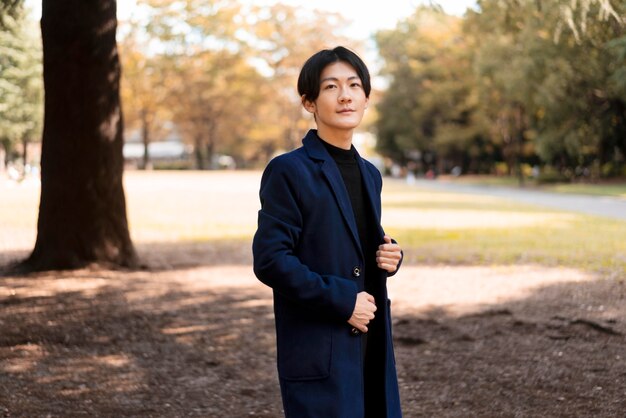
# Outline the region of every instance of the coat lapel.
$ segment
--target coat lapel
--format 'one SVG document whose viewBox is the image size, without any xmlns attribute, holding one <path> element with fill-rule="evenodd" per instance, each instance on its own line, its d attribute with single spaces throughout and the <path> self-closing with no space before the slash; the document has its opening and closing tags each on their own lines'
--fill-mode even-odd
<svg viewBox="0 0 626 418">
<path fill-rule="evenodd" d="M 380 220 L 381 220 L 380 205 L 376 204 L 378 195 L 374 181 L 374 178 L 370 175 L 365 165 L 364 161 L 357 152 L 357 159 L 368 199 L 368 202 L 377 222 L 376 223 L 377 230 L 381 240 L 384 235 L 384 232 L 381 225 Z"/>
<path fill-rule="evenodd" d="M 315 130 L 310 130 L 303 140 L 303 144 L 310 157 L 321 162 L 321 169 L 329 184 L 344 219 L 350 230 L 354 243 L 362 256 L 362 252 L 356 222 L 346 187 L 336 164 L 332 158 L 321 143 Z"/>
</svg>

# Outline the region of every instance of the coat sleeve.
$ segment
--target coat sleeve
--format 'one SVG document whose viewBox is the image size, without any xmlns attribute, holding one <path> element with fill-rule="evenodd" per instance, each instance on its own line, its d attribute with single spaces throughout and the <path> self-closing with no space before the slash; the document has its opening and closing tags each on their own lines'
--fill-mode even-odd
<svg viewBox="0 0 626 418">
<path fill-rule="evenodd" d="M 302 305 L 334 318 L 347 321 L 352 315 L 356 303 L 357 287 L 355 281 L 338 276 L 318 274 L 303 264 L 296 254 L 296 249 L 303 230 L 303 219 L 299 196 L 302 187 L 298 182 L 298 167 L 295 162 L 279 157 L 270 162 L 263 175 L 260 189 L 261 209 L 258 216 L 258 228 L 253 241 L 254 271 L 257 278 L 283 296 Z"/>
<path fill-rule="evenodd" d="M 383 183 L 382 176 L 379 170 L 374 166 L 369 163 L 370 170 L 377 182 L 377 190 L 378 196 L 381 196 Z M 401 251 L 401 258 L 399 262 L 395 271 L 390 273 L 387 273 L 387 277 L 394 276 L 399 270 L 402 264 L 404 255 L 403 251 Z M 396 240 L 392 238 L 392 242 L 397 244 Z"/>
</svg>

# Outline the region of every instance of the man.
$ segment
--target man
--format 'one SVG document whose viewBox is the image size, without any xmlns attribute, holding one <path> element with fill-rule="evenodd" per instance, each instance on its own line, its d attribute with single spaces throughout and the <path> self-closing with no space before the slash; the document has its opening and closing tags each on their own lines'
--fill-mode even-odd
<svg viewBox="0 0 626 418">
<path fill-rule="evenodd" d="M 302 147 L 271 160 L 263 174 L 260 191 L 261 205 L 253 246 L 255 275 L 273 289 L 277 339 L 278 371 L 285 415 L 289 418 L 399 418 L 401 413 L 391 334 L 391 324 L 386 285 L 387 276 L 395 273 L 401 264 L 401 248 L 380 227 L 382 178 L 379 172 L 372 164 L 361 158 L 352 145 L 353 131 L 360 123 L 368 104 L 371 87 L 368 69 L 357 55 L 342 46 L 314 54 L 303 66 L 298 81 L 298 89 L 304 108 L 313 115 L 318 128 L 307 133 Z"/>
</svg>

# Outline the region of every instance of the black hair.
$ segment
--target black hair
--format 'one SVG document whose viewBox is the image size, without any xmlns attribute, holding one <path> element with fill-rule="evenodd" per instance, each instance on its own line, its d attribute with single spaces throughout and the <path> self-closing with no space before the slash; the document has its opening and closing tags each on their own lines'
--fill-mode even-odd
<svg viewBox="0 0 626 418">
<path fill-rule="evenodd" d="M 303 66 L 300 72 L 298 80 L 297 87 L 300 97 L 304 96 L 305 100 L 313 102 L 318 98 L 320 90 L 320 80 L 322 71 L 330 64 L 337 62 L 344 62 L 352 66 L 361 80 L 366 97 L 369 97 L 371 89 L 370 75 L 367 67 L 360 57 L 350 50 L 342 46 L 338 46 L 331 50 L 329 49 L 319 51 L 308 59 Z"/>
</svg>

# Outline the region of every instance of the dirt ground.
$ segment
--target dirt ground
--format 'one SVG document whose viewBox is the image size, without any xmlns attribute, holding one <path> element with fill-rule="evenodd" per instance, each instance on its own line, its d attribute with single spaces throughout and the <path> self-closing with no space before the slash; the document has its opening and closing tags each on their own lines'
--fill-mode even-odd
<svg viewBox="0 0 626 418">
<path fill-rule="evenodd" d="M 138 248 L 147 268 L 135 272 L 94 269 L 19 277 L 0 277 L 0 417 L 280 417 L 282 413 L 276 370 L 271 292 L 256 281 L 252 273 L 249 243 L 222 240 L 201 244 L 140 244 Z M 389 283 L 394 319 L 394 339 L 404 415 L 410 417 L 625 417 L 626 411 L 626 285 L 623 280 L 605 280 L 576 270 L 530 266 L 453 267 L 406 265 Z M 0 264 L 26 253 L 18 251 L 1 253 Z"/>
</svg>

